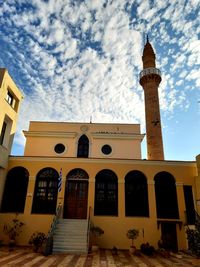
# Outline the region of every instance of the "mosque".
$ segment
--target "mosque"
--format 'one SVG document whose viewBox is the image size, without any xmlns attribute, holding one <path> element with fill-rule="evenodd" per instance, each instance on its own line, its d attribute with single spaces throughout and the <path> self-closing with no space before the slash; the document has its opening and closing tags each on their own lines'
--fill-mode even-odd
<svg viewBox="0 0 200 267">
<path fill-rule="evenodd" d="M 196 161 L 171 161 L 164 159 L 164 154 L 158 92 L 158 88 L 161 81 L 161 72 L 156 67 L 155 51 L 147 38 L 142 57 L 143 69 L 140 73 L 139 81 L 144 90 L 145 104 L 147 151 L 147 160 L 141 159 L 141 143 L 144 137 L 141 133 L 139 124 L 124 124 L 53 122 L 31 121 L 28 130 L 23 132 L 26 139 L 24 156 L 10 156 L 12 142 L 15 132 L 20 104 L 23 97 L 6 69 L 0 69 L 0 237 L 5 243 L 9 241 L 3 232 L 3 225 L 10 222 L 16 215 L 24 223 L 23 230 L 17 239 L 18 245 L 27 245 L 30 237 L 35 231 L 50 233 L 53 239 L 53 252 L 87 252 L 89 244 L 88 232 L 90 227 L 90 223 L 103 229 L 104 233 L 98 240 L 98 245 L 103 248 L 113 248 L 128 249 L 131 243 L 126 234 L 129 229 L 137 229 L 140 235 L 134 242 L 138 249 L 142 243 L 148 242 L 157 249 L 159 239 L 172 250 L 186 249 L 188 245 L 186 233 L 186 227 L 194 227 L 195 217 L 196 212 L 200 212 L 200 155 L 196 157 Z M 57 224 L 54 230 L 52 226 L 53 219 Z"/>
</svg>

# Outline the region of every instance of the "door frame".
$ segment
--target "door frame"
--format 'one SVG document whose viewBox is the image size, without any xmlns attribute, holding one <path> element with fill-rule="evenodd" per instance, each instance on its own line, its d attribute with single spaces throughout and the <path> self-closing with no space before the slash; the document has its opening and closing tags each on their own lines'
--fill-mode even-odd
<svg viewBox="0 0 200 267">
<path fill-rule="evenodd" d="M 88 208 L 88 204 L 89 186 L 89 177 L 86 171 L 82 169 L 78 168 L 74 168 L 76 169 L 72 169 L 68 174 L 66 178 L 65 189 L 64 201 L 63 210 L 63 218 L 72 219 L 87 219 Z M 77 207 L 73 207 L 77 210 L 77 215 L 75 216 L 70 216 L 66 213 L 68 213 L 68 205 L 67 201 L 68 193 L 68 187 L 70 182 L 78 184 L 77 188 L 79 193 L 81 192 L 80 189 L 79 185 L 83 182 L 87 184 L 85 191 L 86 195 L 85 196 L 85 202 L 84 209 L 85 211 L 83 216 L 82 217 L 84 218 L 80 218 L 78 215 L 78 205 Z M 82 198 L 78 198 L 81 196 L 74 195 L 75 199 L 77 199 L 77 203 L 79 202 L 81 205 L 81 201 L 78 201 Z M 76 204 L 74 205 L 76 206 Z M 76 192 L 75 193 L 76 195 Z"/>
</svg>

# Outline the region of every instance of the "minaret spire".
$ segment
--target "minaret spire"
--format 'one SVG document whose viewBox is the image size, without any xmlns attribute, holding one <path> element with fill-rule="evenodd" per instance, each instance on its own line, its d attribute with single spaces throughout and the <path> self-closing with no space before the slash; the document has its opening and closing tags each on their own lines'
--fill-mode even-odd
<svg viewBox="0 0 200 267">
<path fill-rule="evenodd" d="M 160 70 L 156 68 L 156 59 L 154 51 L 150 43 L 147 34 L 147 41 L 144 47 L 142 59 L 143 63 L 143 70 L 140 74 L 140 83 L 144 89 L 145 99 L 145 110 L 146 122 L 147 144 L 147 151 L 149 160 L 164 160 L 163 143 L 162 139 L 162 135 L 160 115 L 159 101 L 158 92 L 158 87 L 161 81 L 161 75 Z"/>
<path fill-rule="evenodd" d="M 150 42 L 149 41 L 149 38 L 147 33 L 147 39 L 146 43 Z"/>
</svg>

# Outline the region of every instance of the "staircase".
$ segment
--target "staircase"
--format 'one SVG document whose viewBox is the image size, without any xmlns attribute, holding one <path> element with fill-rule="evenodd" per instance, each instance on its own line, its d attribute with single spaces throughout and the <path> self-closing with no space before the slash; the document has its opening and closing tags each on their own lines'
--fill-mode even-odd
<svg viewBox="0 0 200 267">
<path fill-rule="evenodd" d="M 80 219 L 82 220 L 74 219 L 59 219 L 53 236 L 53 254 L 58 253 L 87 253 L 88 249 L 87 242 L 88 220 L 86 220 Z"/>
</svg>

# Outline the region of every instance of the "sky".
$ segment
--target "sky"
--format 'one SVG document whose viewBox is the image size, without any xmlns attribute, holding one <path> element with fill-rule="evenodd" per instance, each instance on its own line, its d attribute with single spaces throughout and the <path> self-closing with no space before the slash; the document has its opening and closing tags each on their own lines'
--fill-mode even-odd
<svg viewBox="0 0 200 267">
<path fill-rule="evenodd" d="M 24 97 L 20 110 L 17 129 L 12 150 L 12 155 L 23 155 L 25 139 L 21 130 L 27 130 L 29 126 L 29 121 L 51 121 L 90 122 L 91 117 L 93 123 L 141 123 L 141 133 L 145 133 L 144 91 L 139 82 L 139 74 L 142 69 L 142 54 L 147 34 L 156 54 L 156 65 L 162 72 L 162 81 L 159 87 L 159 94 L 165 159 L 193 161 L 200 152 L 200 0 L 159 0 L 155 1 L 147 0 L 34 0 L 0 0 L 0 67 L 7 68 L 11 76 L 23 93 Z M 146 158 L 146 139 L 142 144 L 142 158 Z"/>
</svg>

